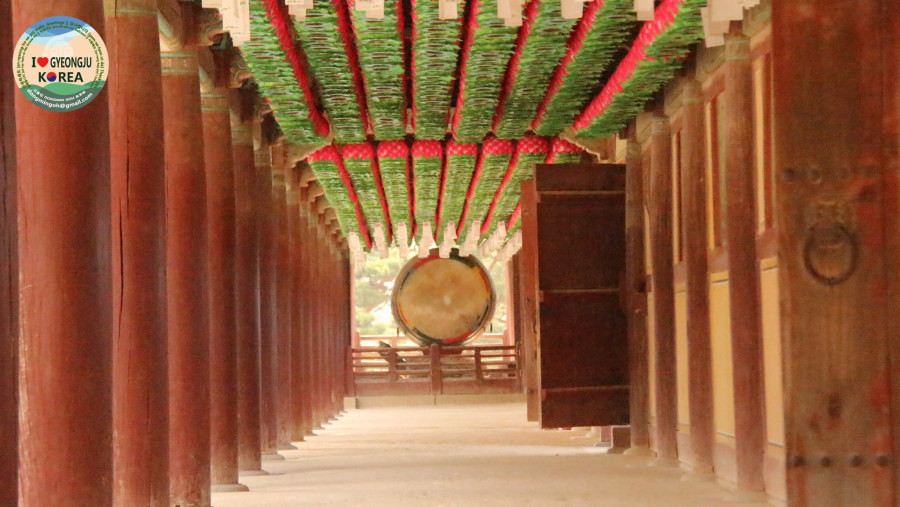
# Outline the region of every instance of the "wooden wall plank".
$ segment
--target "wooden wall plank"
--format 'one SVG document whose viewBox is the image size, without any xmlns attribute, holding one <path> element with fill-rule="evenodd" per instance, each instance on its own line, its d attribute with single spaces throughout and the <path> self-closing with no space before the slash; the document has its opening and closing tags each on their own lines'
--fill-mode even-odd
<svg viewBox="0 0 900 507">
<path fill-rule="evenodd" d="M 884 37 L 886 51 L 882 54 L 883 83 L 885 111 L 882 130 L 885 146 L 885 200 L 886 214 L 896 217 L 900 206 L 900 138 L 900 2 L 886 2 L 882 22 L 886 29 Z M 900 412 L 895 408 L 900 406 L 900 375 L 893 374 L 891 388 L 893 455 L 900 456 Z M 888 323 L 890 366 L 892 372 L 897 372 L 900 367 L 900 319 L 891 319 Z M 885 226 L 886 247 L 889 258 L 896 259 L 900 256 L 900 220 L 887 220 Z M 889 308 L 900 308 L 900 263 L 888 263 L 894 269 L 887 274 L 889 282 L 888 301 Z M 897 488 L 900 483 L 900 466 L 895 465 L 893 477 L 895 499 L 898 495 Z"/>
<path fill-rule="evenodd" d="M 677 426 L 677 401 L 675 336 L 672 207 L 671 146 L 668 119 L 662 116 L 657 116 L 652 119 L 651 136 L 650 199 L 649 206 L 653 272 L 652 277 L 653 289 L 656 363 L 654 367 L 656 374 L 656 450 L 659 458 L 666 460 L 677 460 L 676 430 Z"/>
<path fill-rule="evenodd" d="M 726 39 L 725 85 L 724 98 L 727 142 L 725 146 L 726 210 L 729 274 L 731 330 L 734 385 L 737 485 L 740 490 L 762 492 L 765 488 L 764 473 L 764 458 L 767 444 L 765 418 L 765 393 L 763 363 L 763 345 L 760 272 L 757 263 L 756 235 L 757 225 L 755 180 L 756 176 L 753 136 L 753 88 L 749 38 L 743 34 L 740 23 L 732 23 L 732 28 Z"/>
<path fill-rule="evenodd" d="M 687 286 L 687 309 L 690 431 L 691 450 L 693 455 L 693 472 L 700 474 L 711 474 L 713 470 L 713 453 L 715 438 L 710 306 L 709 294 L 710 290 L 707 215 L 708 198 L 706 185 L 707 171 L 703 100 L 699 81 L 688 78 L 683 81 L 682 96 L 682 156 L 681 165 L 683 173 L 682 198 L 684 205 L 683 221 Z"/>
<path fill-rule="evenodd" d="M 527 417 L 529 421 L 538 421 L 540 416 L 540 353 L 537 343 L 538 322 L 537 317 L 537 240 L 535 232 L 537 225 L 535 212 L 536 202 L 535 188 L 533 179 L 521 182 L 521 188 L 523 244 L 520 254 L 521 297 L 522 317 L 523 323 L 522 330 L 523 342 L 526 359 L 526 367 L 525 378 L 527 405 Z"/>
<path fill-rule="evenodd" d="M 630 423 L 631 445 L 633 449 L 645 449 L 649 451 L 650 442 L 649 427 L 649 375 L 647 321 L 647 296 L 644 233 L 644 215 L 643 168 L 641 158 L 641 149 L 632 128 L 627 141 L 626 156 L 626 269 L 625 284 L 629 340 Z"/>
</svg>

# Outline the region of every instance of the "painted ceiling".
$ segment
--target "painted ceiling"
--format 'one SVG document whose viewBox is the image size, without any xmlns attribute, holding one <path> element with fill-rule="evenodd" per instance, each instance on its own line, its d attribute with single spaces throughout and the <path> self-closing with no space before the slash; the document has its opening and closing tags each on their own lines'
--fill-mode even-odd
<svg viewBox="0 0 900 507">
<path fill-rule="evenodd" d="M 304 0 L 300 9 L 275 0 L 250 0 L 250 41 L 240 41 L 240 49 L 263 95 L 268 99 L 287 142 L 321 147 L 307 158 L 335 209 L 344 233 L 357 233 L 362 246 L 370 249 L 381 232 L 386 243 L 396 245 L 399 237 L 420 240 L 425 221 L 440 244 L 446 231 L 455 229 L 460 240 L 477 220 L 483 241 L 503 222 L 511 234 L 518 226 L 519 182 L 530 177 L 536 163 L 562 163 L 580 160 L 580 149 L 559 136 L 597 139 L 616 133 L 634 117 L 657 90 L 673 76 L 690 47 L 704 36 L 700 12 L 707 0 L 664 0 L 655 3 L 652 20 L 638 21 L 632 0 L 495 0 Z M 446 15 L 446 9 L 455 9 L 456 17 Z"/>
</svg>

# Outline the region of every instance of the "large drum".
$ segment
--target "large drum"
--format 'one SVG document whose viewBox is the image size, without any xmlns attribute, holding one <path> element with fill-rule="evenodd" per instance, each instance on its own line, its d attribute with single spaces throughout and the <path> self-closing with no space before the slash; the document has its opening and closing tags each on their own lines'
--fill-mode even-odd
<svg viewBox="0 0 900 507">
<path fill-rule="evenodd" d="M 488 272 L 484 265 L 473 256 L 459 257 L 457 248 L 445 259 L 438 256 L 438 249 L 432 249 L 427 259 L 414 258 L 407 263 L 396 278 L 391 299 L 393 317 L 408 337 L 424 347 L 435 343 L 445 346 L 460 346 L 477 338 L 484 330 L 492 318 L 496 302 L 496 294 Z"/>
</svg>

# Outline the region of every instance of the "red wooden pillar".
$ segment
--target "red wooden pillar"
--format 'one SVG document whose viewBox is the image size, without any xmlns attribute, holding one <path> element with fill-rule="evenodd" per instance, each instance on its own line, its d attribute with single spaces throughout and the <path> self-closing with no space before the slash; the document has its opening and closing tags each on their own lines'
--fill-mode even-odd
<svg viewBox="0 0 900 507">
<path fill-rule="evenodd" d="M 18 370 L 18 265 L 16 251 L 17 240 L 16 203 L 15 114 L 14 99 L 16 91 L 13 82 L 12 66 L 0 66 L 0 147 L 0 288 L 0 379 L 0 478 L 0 505 L 15 506 L 17 501 L 18 461 L 17 457 L 18 413 L 16 394 Z M 4 2 L 0 7 L 0 33 L 12 34 L 11 2 Z M 13 36 L 0 38 L 0 54 L 12 54 Z"/>
<path fill-rule="evenodd" d="M 334 273 L 333 280 L 335 296 L 334 307 L 334 339 L 332 344 L 331 357 L 332 372 L 331 376 L 333 396 L 332 403 L 332 413 L 335 418 L 342 412 L 343 406 L 344 365 L 343 356 L 343 351 L 349 342 L 349 334 L 346 328 L 348 315 L 344 310 L 344 306 L 347 296 L 345 292 L 346 274 L 344 260 L 339 241 L 341 233 L 337 226 L 337 221 L 335 221 L 336 231 L 333 244 L 334 252 Z"/>
<path fill-rule="evenodd" d="M 107 90 L 82 109 L 63 113 L 48 112 L 35 106 L 20 93 L 15 92 L 19 242 L 19 379 L 19 500 L 22 505 L 110 505 L 112 498 L 111 244 L 110 173 Z M 104 12 L 101 0 L 65 0 L 54 3 L 18 1 L 12 3 L 12 30 L 3 36 L 16 37 L 37 21 L 49 16 L 68 15 L 84 21 L 104 35 Z"/>
<path fill-rule="evenodd" d="M 898 80 L 898 5 L 892 0 L 848 3 L 832 0 L 797 0 L 772 4 L 774 124 L 779 271 L 784 358 L 785 420 L 788 500 L 791 505 L 897 505 L 898 491 L 898 383 L 897 239 L 898 207 Z"/>
<path fill-rule="evenodd" d="M 646 276 L 644 234 L 643 171 L 640 145 L 637 141 L 633 129 L 627 141 L 626 165 L 626 289 L 629 342 L 630 412 L 630 427 L 631 447 L 627 452 L 631 454 L 649 454 L 650 439 L 649 428 L 649 375 L 648 352 Z"/>
<path fill-rule="evenodd" d="M 340 413 L 339 400 L 341 396 L 340 389 L 342 377 L 340 373 L 342 364 L 338 362 L 340 345 L 343 340 L 343 320 L 341 312 L 341 306 L 342 292 L 341 281 L 343 277 L 340 261 L 340 251 L 334 239 L 332 245 L 332 283 L 334 296 L 332 305 L 333 325 L 333 336 L 330 353 L 330 377 L 332 394 L 331 405 L 331 413 L 334 418 Z"/>
<path fill-rule="evenodd" d="M 737 480 L 739 490 L 762 492 L 765 488 L 763 471 L 766 446 L 765 392 L 763 366 L 760 274 L 756 260 L 756 174 L 754 157 L 752 69 L 749 52 L 750 39 L 742 34 L 740 23 L 732 23 L 732 29 L 726 38 L 725 85 L 725 115 L 727 139 L 725 150 L 728 255 L 729 261 L 731 331 L 733 357 Z"/>
<path fill-rule="evenodd" d="M 297 274 L 298 298 L 295 302 L 299 320 L 299 336 L 296 342 L 297 346 L 297 364 L 293 366 L 296 382 L 294 392 L 295 411 L 299 419 L 295 433 L 301 433 L 305 436 L 311 434 L 311 412 L 309 394 L 309 354 L 310 350 L 309 335 L 309 307 L 310 297 L 308 293 L 309 267 L 309 260 L 310 252 L 309 247 L 308 198 L 310 186 L 303 186 L 303 176 L 301 171 L 301 180 L 299 194 L 297 237 L 298 247 Z"/>
<path fill-rule="evenodd" d="M 711 336 L 709 297 L 706 168 L 703 100 L 699 83 L 692 79 L 685 79 L 683 91 L 682 136 L 682 151 L 685 259 L 687 287 L 687 311 L 690 424 L 690 443 L 694 460 L 692 472 L 705 475 L 713 473 L 713 452 L 715 441 Z"/>
<path fill-rule="evenodd" d="M 300 357 L 295 372 L 299 373 L 299 384 L 298 389 L 295 393 L 295 401 L 301 419 L 298 428 L 305 435 L 311 434 L 313 426 L 312 419 L 312 394 L 311 383 L 312 375 L 311 371 L 312 335 L 311 330 L 312 312 L 311 307 L 313 298 L 311 281 L 311 269 L 312 243 L 314 236 L 310 233 L 309 212 L 309 200 L 310 186 L 301 190 L 299 207 L 300 211 L 298 231 L 300 261 L 299 259 L 298 264 L 300 276 L 299 281 L 300 299 L 298 303 L 301 330 L 300 341 Z"/>
<path fill-rule="evenodd" d="M 276 261 L 276 233 L 274 220 L 275 206 L 272 179 L 272 166 L 271 147 L 264 138 L 256 152 L 257 198 L 258 203 L 259 267 L 261 386 L 261 408 L 260 423 L 261 451 L 265 459 L 277 459 L 277 419 L 276 415 L 277 391 L 277 365 L 275 361 L 277 353 L 277 330 L 276 285 L 277 270 Z"/>
<path fill-rule="evenodd" d="M 290 313 L 291 343 L 290 366 L 291 370 L 290 385 L 290 441 L 303 441 L 305 432 L 303 425 L 304 415 L 302 365 L 303 358 L 302 343 L 303 338 L 302 331 L 303 326 L 301 305 L 302 301 L 302 275 L 305 258 L 301 255 L 302 239 L 300 208 L 301 189 L 298 171 L 290 170 L 286 175 L 289 184 L 286 197 L 287 207 L 287 219 L 289 238 L 290 288 L 291 294 Z"/>
<path fill-rule="evenodd" d="M 322 214 L 322 205 L 324 197 L 317 202 L 321 205 L 317 208 L 317 240 L 316 244 L 317 250 L 314 283 L 323 288 L 316 298 L 316 329 L 315 336 L 317 347 L 313 359 L 315 366 L 317 399 L 316 416 L 316 426 L 321 429 L 327 421 L 326 406 L 326 399 L 327 385 L 326 378 L 327 370 L 326 347 L 327 341 L 326 337 L 328 320 L 327 311 L 327 292 L 324 288 L 327 270 L 326 261 L 326 246 L 327 236 L 325 230 L 324 218 Z"/>
<path fill-rule="evenodd" d="M 524 349 L 524 318 L 522 301 L 521 270 L 521 252 L 518 252 L 511 257 L 510 263 L 513 300 L 511 314 L 508 310 L 508 318 L 512 318 L 514 323 L 513 332 L 513 342 L 516 347 L 516 354 L 517 370 L 516 374 L 519 390 L 523 389 L 525 385 L 524 381 L 524 377 L 526 369 L 526 355 Z"/>
<path fill-rule="evenodd" d="M 324 262 L 323 266 L 322 281 L 325 287 L 325 296 L 323 300 L 323 356 L 323 417 L 325 422 L 329 422 L 332 417 L 332 399 L 333 395 L 332 374 L 333 370 L 332 361 L 332 350 L 335 337 L 334 321 L 334 270 L 333 247 L 331 240 L 331 227 L 326 218 L 325 237 L 323 247 Z"/>
<path fill-rule="evenodd" d="M 291 366 L 291 310 L 292 264 L 290 260 L 290 249 L 287 210 L 287 187 L 283 143 L 278 143 L 273 148 L 273 179 L 275 202 L 274 212 L 276 239 L 276 264 L 277 268 L 276 287 L 277 334 L 276 381 L 277 387 L 276 410 L 277 449 L 295 449 L 291 442 Z"/>
<path fill-rule="evenodd" d="M 331 359 L 331 349 L 334 338 L 333 297 L 334 286 L 333 281 L 333 263 L 330 240 L 330 228 L 326 223 L 325 228 L 325 237 L 322 243 L 322 250 L 323 260 L 321 276 L 321 282 L 323 287 L 322 310 L 323 319 L 321 323 L 322 339 L 322 415 L 323 421 L 327 423 L 331 417 L 331 398 L 332 394 L 331 375 L 332 370 Z"/>
<path fill-rule="evenodd" d="M 356 266 L 352 262 L 352 255 L 347 248 L 347 241 L 345 238 L 344 243 L 344 247 L 347 251 L 346 256 L 350 271 L 348 275 L 348 282 L 349 298 L 348 302 L 350 315 L 349 328 L 351 335 L 351 347 L 361 347 L 361 339 L 358 330 L 358 325 L 356 317 L 357 297 L 355 281 L 355 273 Z"/>
<path fill-rule="evenodd" d="M 166 272 L 166 191 L 164 151 L 161 70 L 156 3 L 145 0 L 119 2 L 107 12 L 107 47 L 109 51 L 110 149 L 111 160 L 113 241 L 113 319 L 113 394 L 114 503 L 121 505 L 169 505 L 169 487 Z"/>
<path fill-rule="evenodd" d="M 312 335 L 313 347 L 311 361 L 313 400 L 313 429 L 322 429 L 323 420 L 322 411 L 323 390 L 322 369 L 323 341 L 322 337 L 323 307 L 322 301 L 324 297 L 324 291 L 320 290 L 314 293 L 312 312 Z M 320 216 L 316 212 L 315 205 L 312 210 L 314 214 L 310 217 L 314 228 L 315 237 L 313 246 L 314 250 L 312 258 L 313 263 L 311 271 L 311 284 L 321 287 L 322 281 L 322 236 Z"/>
<path fill-rule="evenodd" d="M 517 322 L 514 316 L 516 312 L 516 304 L 515 289 L 516 285 L 515 262 L 511 257 L 504 265 L 505 289 L 506 319 L 506 328 L 503 333 L 503 345 L 508 346 L 515 345 L 516 327 Z"/>
<path fill-rule="evenodd" d="M 435 395 L 438 394 L 442 394 L 443 389 L 442 384 L 443 380 L 441 362 L 441 354 L 442 350 L 440 345 L 436 343 L 432 343 L 429 349 L 428 356 L 430 360 L 430 375 L 431 393 Z"/>
<path fill-rule="evenodd" d="M 882 84 L 885 97 L 885 117 L 890 119 L 885 122 L 884 133 L 886 150 L 888 155 L 885 161 L 889 176 L 886 180 L 889 198 L 885 200 L 889 211 L 895 211 L 900 208 L 898 188 L 900 188 L 900 24 L 893 21 L 900 19 L 900 5 L 896 2 L 885 2 L 886 8 L 882 19 L 888 28 L 884 35 L 887 51 L 881 56 L 884 62 L 884 77 Z M 895 372 L 900 356 L 900 322 L 893 318 L 893 323 L 888 326 L 893 339 L 889 342 L 889 356 Z M 893 309 L 900 306 L 900 265 L 891 262 L 895 269 L 887 274 L 892 282 L 889 294 L 889 303 Z M 893 232 L 886 243 L 886 249 L 895 259 L 900 253 L 900 222 L 895 220 Z M 896 457 L 900 451 L 900 412 L 895 408 L 891 411 L 892 415 L 893 452 Z M 892 375 L 892 407 L 900 407 L 900 375 Z M 900 496 L 897 490 L 900 483 L 900 466 L 893 466 L 894 497 Z"/>
<path fill-rule="evenodd" d="M 314 318 L 315 294 L 313 290 L 314 282 L 313 273 L 315 249 L 315 232 L 312 227 L 314 216 L 310 211 L 309 202 L 301 203 L 301 214 L 305 208 L 306 213 L 303 217 L 304 229 L 303 249 L 304 287 L 304 301 L 302 308 L 304 340 L 303 377 L 304 392 L 303 396 L 305 411 L 304 425 L 306 435 L 312 434 L 315 425 L 314 420 L 315 407 L 314 388 L 314 359 L 313 355 L 315 350 L 314 335 Z"/>
<path fill-rule="evenodd" d="M 308 241 L 307 276 L 308 284 L 307 293 L 308 301 L 307 320 L 308 346 L 308 366 L 309 428 L 310 432 L 319 428 L 318 419 L 319 408 L 318 403 L 318 327 L 318 311 L 320 292 L 312 288 L 318 286 L 317 272 L 318 256 L 318 242 L 317 217 L 314 204 L 311 203 L 308 219 Z"/>
<path fill-rule="evenodd" d="M 307 433 L 311 434 L 318 426 L 318 377 L 317 373 L 318 363 L 318 322 L 319 318 L 318 307 L 320 295 L 318 288 L 319 280 L 317 276 L 318 254 L 319 243 L 318 218 L 316 211 L 316 203 L 324 194 L 324 190 L 318 182 L 310 185 L 304 207 L 306 211 L 306 241 L 304 241 L 306 257 L 305 265 L 306 295 L 306 301 L 303 307 L 305 312 L 306 354 L 305 365 L 305 375 L 307 407 Z"/>
<path fill-rule="evenodd" d="M 185 49 L 178 53 L 165 53 L 162 58 L 163 109 L 165 116 L 165 169 L 167 204 L 167 287 L 169 350 L 169 402 L 170 502 L 177 505 L 210 505 L 209 386 L 209 323 L 206 186 L 197 55 L 194 49 Z"/>
<path fill-rule="evenodd" d="M 346 239 L 343 238 L 341 244 L 341 263 L 343 276 L 341 282 L 343 288 L 341 309 L 343 321 L 342 332 L 343 330 L 342 341 L 339 345 L 336 360 L 339 368 L 338 375 L 339 387 L 341 394 L 339 402 L 339 408 L 342 414 L 345 410 L 344 398 L 354 395 L 351 386 L 345 382 L 348 371 L 346 357 L 347 352 L 353 345 L 355 333 L 355 322 L 354 270 L 350 260 L 350 254 Z"/>
<path fill-rule="evenodd" d="M 337 413 L 336 407 L 337 389 L 337 383 L 336 378 L 337 370 L 335 362 L 337 345 L 340 334 L 340 323 L 337 316 L 338 308 L 338 288 L 337 281 L 338 273 L 337 252 L 335 240 L 337 224 L 336 219 L 327 226 L 328 235 L 326 245 L 328 268 L 327 279 L 329 287 L 328 312 L 329 320 L 326 328 L 327 332 L 327 385 L 328 389 L 326 399 L 327 420 L 334 420 Z"/>
<path fill-rule="evenodd" d="M 677 403 L 673 266 L 671 148 L 668 118 L 657 116 L 652 119 L 651 146 L 650 224 L 653 268 L 653 290 L 655 321 L 656 370 L 656 451 L 662 463 L 677 459 L 676 431 L 677 427 Z"/>
<path fill-rule="evenodd" d="M 326 242 L 326 258 L 327 264 L 326 281 L 328 288 L 327 310 L 326 337 L 327 354 L 326 358 L 326 379 L 327 383 L 326 400 L 326 420 L 334 420 L 334 401 L 336 396 L 334 355 L 339 332 L 338 323 L 336 316 L 337 296 L 336 278 L 337 274 L 336 255 L 334 241 L 334 230 L 337 223 L 328 223 L 326 229 L 327 233 Z"/>
<path fill-rule="evenodd" d="M 236 238 L 235 177 L 229 101 L 225 89 L 216 89 L 202 97 L 204 156 L 207 181 L 207 197 L 209 252 L 210 370 L 210 408 L 211 480 L 213 491 L 247 491 L 246 486 L 238 484 L 238 385 L 235 270 Z"/>
<path fill-rule="evenodd" d="M 332 377 L 332 348 L 335 336 L 334 331 L 334 310 L 333 255 L 330 232 L 331 228 L 329 223 L 325 225 L 325 238 L 322 245 L 323 251 L 323 269 L 321 281 L 323 286 L 323 317 L 322 328 L 323 344 L 322 361 L 323 399 L 322 404 L 324 422 L 329 422 L 332 416 L 332 398 L 333 394 Z"/>
<path fill-rule="evenodd" d="M 260 357 L 258 251 L 256 187 L 257 183 L 254 156 L 251 123 L 238 121 L 232 124 L 232 137 L 236 194 L 236 286 L 237 308 L 236 315 L 238 378 L 238 464 L 241 475 L 251 475 L 266 474 L 261 470 L 260 405 Z"/>
<path fill-rule="evenodd" d="M 339 253 L 335 243 L 335 234 L 329 238 L 329 257 L 330 265 L 329 282 L 331 295 L 329 308 L 330 320 L 329 330 L 330 334 L 328 353 L 328 380 L 329 384 L 328 411 L 329 419 L 334 419 L 340 410 L 338 404 L 340 379 L 339 374 L 338 351 L 342 336 L 342 319 L 340 319 L 340 274 Z"/>
<path fill-rule="evenodd" d="M 344 296 L 342 310 L 345 319 L 343 329 L 344 337 L 339 352 L 340 357 L 341 391 L 342 392 L 340 407 L 342 413 L 345 409 L 344 398 L 355 396 L 355 391 L 353 383 L 350 351 L 354 344 L 356 334 L 354 320 L 355 311 L 354 268 L 350 261 L 350 252 L 343 240 L 341 246 L 341 260 L 343 268 L 343 275 L 342 280 Z"/>
</svg>

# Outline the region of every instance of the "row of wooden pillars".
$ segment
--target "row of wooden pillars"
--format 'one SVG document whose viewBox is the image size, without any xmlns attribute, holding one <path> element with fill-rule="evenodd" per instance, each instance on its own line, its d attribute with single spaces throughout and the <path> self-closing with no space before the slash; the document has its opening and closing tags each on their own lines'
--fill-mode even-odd
<svg viewBox="0 0 900 507">
<path fill-rule="evenodd" d="M 677 406 L 675 287 L 673 237 L 673 165 L 682 167 L 683 232 L 687 292 L 688 388 L 692 474 L 711 475 L 714 471 L 715 440 L 710 312 L 706 170 L 706 136 L 701 86 L 688 69 L 681 83 L 681 119 L 680 160 L 673 162 L 672 139 L 668 118 L 658 111 L 651 121 L 648 140 L 650 167 L 643 167 L 642 147 L 637 138 L 635 123 L 628 129 L 626 209 L 628 258 L 626 278 L 630 338 L 632 445 L 635 450 L 651 446 L 661 461 L 675 463 L 679 459 Z M 748 38 L 741 33 L 740 23 L 735 23 L 725 42 L 725 130 L 728 134 L 725 157 L 730 285 L 733 289 L 730 296 L 736 421 L 737 485 L 740 490 L 762 492 L 764 488 L 765 422 L 760 285 L 756 254 L 755 180 L 752 132 L 754 119 Z M 649 368 L 655 371 L 655 434 L 650 437 Z M 655 363 L 648 364 L 647 326 L 654 327 Z M 649 281 L 645 274 L 645 247 L 651 250 L 652 277 Z M 653 318 L 647 322 L 647 292 L 653 299 Z"/>
<path fill-rule="evenodd" d="M 898 129 L 897 45 L 900 41 L 896 2 L 872 2 L 857 12 L 835 0 L 772 2 L 775 202 L 778 242 L 784 402 L 787 500 L 792 505 L 896 505 L 900 471 L 896 463 L 900 419 L 897 414 L 897 286 Z M 707 204 L 704 116 L 700 87 L 689 68 L 682 76 L 681 147 L 683 239 L 686 269 L 691 472 L 703 475 L 714 474 L 713 381 L 734 382 L 735 464 L 738 490 L 761 493 L 765 489 L 764 464 L 767 443 L 762 362 L 761 298 L 756 233 L 752 79 L 747 40 L 736 23 L 727 37 L 724 55 L 725 187 L 733 378 L 714 380 L 711 368 Z M 668 122 L 660 106 L 652 106 L 649 167 L 642 167 L 641 147 L 630 129 L 627 154 L 628 265 L 626 277 L 631 353 L 631 435 L 633 448 L 651 448 L 662 461 L 678 461 L 672 205 L 672 142 Z M 651 435 L 648 377 L 652 368 L 655 374 L 655 433 Z M 646 324 L 655 328 L 655 362 L 649 363 Z M 645 277 L 644 248 L 652 248 L 652 278 Z M 653 299 L 653 318 L 646 323 L 648 289 Z M 644 230 L 648 230 L 649 245 L 644 245 Z"/>
<path fill-rule="evenodd" d="M 350 342 L 350 274 L 346 247 L 321 188 L 307 169 L 293 164 L 253 91 L 232 88 L 220 77 L 201 89 L 195 41 L 186 36 L 181 46 L 161 55 L 156 2 L 122 1 L 105 13 L 101 0 L 68 0 L 51 4 L 12 2 L 0 11 L 2 34 L 20 33 L 36 20 L 55 15 L 69 15 L 86 21 L 103 35 L 110 52 L 109 87 L 85 108 L 62 114 L 40 110 L 13 89 L 9 69 L 2 70 L 2 202 L 0 332 L 0 505 L 209 505 L 212 489 L 240 489 L 239 472 L 262 473 L 263 461 L 320 427 L 343 408 L 343 352 Z M 0 47 L 11 50 L 12 37 L 4 37 Z M 189 20 L 195 6 L 187 5 L 184 18 Z"/>
</svg>

